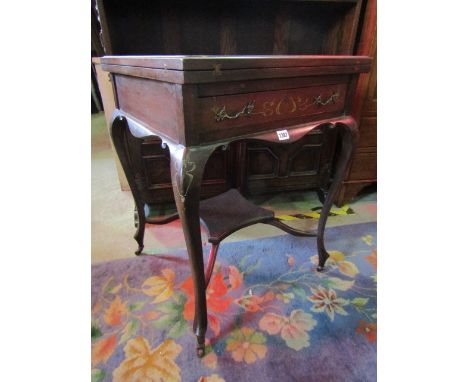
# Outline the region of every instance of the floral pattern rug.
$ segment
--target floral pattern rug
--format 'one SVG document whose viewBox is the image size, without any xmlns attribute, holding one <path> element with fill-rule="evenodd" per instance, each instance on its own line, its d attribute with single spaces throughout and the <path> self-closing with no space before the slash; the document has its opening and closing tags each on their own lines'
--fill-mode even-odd
<svg viewBox="0 0 468 382">
<path fill-rule="evenodd" d="M 375 222 L 329 228 L 325 236 L 330 256 L 324 273 L 316 273 L 317 256 L 314 238 L 301 238 L 284 235 L 260 240 L 221 244 L 217 264 L 207 291 L 208 321 L 206 356 L 198 360 L 195 349 L 196 338 L 192 333 L 194 306 L 194 292 L 186 251 L 168 255 L 150 255 L 98 264 L 92 267 L 92 381 L 139 382 L 202 381 L 210 382 L 253 381 L 376 381 L 376 281 L 377 253 Z"/>
</svg>

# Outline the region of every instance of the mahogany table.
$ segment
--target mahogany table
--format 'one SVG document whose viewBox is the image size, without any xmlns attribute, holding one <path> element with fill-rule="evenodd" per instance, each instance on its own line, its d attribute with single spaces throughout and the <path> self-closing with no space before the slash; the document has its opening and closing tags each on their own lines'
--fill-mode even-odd
<svg viewBox="0 0 468 382">
<path fill-rule="evenodd" d="M 358 139 L 357 125 L 348 112 L 359 74 L 370 71 L 371 58 L 355 56 L 105 56 L 101 61 L 103 70 L 111 72 L 117 108 L 114 113 L 111 129 L 111 136 L 134 197 L 138 222 L 135 238 L 138 244 L 137 255 L 142 252 L 145 223 L 151 223 L 140 194 L 143 188 L 139 176 L 132 171 L 132 161 L 138 160 L 129 154 L 126 138 L 129 133 L 140 138 L 155 136 L 160 138 L 164 146 L 169 148 L 171 161 L 171 178 L 178 214 L 181 221 L 191 266 L 195 290 L 195 313 L 193 330 L 197 338 L 197 355 L 203 356 L 207 325 L 206 288 L 209 282 L 220 241 L 237 229 L 260 222 L 273 225 L 297 236 L 316 236 L 319 260 L 318 271 L 322 270 L 329 256 L 324 245 L 324 232 L 328 214 Z M 274 217 L 274 213 L 249 203 L 235 189 L 200 203 L 200 190 L 205 164 L 214 150 L 240 140 L 261 140 L 283 144 L 298 141 L 312 129 L 337 129 L 341 139 L 341 147 L 333 178 L 321 212 L 317 230 L 310 232 L 293 229 Z M 207 227 L 212 248 L 206 273 L 204 265 L 199 220 Z"/>
</svg>

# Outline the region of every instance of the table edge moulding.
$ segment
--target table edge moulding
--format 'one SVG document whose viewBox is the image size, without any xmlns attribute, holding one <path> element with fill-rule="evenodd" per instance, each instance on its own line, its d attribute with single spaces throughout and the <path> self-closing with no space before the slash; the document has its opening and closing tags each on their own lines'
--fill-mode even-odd
<svg viewBox="0 0 468 382">
<path fill-rule="evenodd" d="M 101 61 L 103 70 L 111 73 L 117 105 L 110 128 L 112 139 L 135 201 L 137 229 L 134 237 L 138 244 L 137 255 L 143 251 L 145 223 L 161 224 L 161 221 L 151 221 L 148 210 L 140 195 L 142 176 L 133 172 L 132 159 L 126 141 L 129 133 L 138 138 L 158 137 L 170 153 L 171 180 L 178 214 L 182 225 L 194 283 L 196 305 L 193 329 L 197 339 L 197 355 L 203 356 L 207 326 L 206 289 L 210 279 L 220 242 L 236 230 L 257 223 L 270 224 L 296 236 L 316 236 L 319 261 L 317 270 L 322 271 L 329 256 L 324 245 L 324 232 L 328 215 L 358 140 L 357 124 L 348 113 L 359 74 L 370 71 L 371 58 L 359 56 L 104 56 Z M 216 149 L 242 140 L 263 141 L 280 144 L 296 142 L 315 129 L 337 130 L 341 143 L 334 169 L 334 175 L 322 208 L 317 229 L 312 231 L 301 231 L 287 225 L 275 217 L 273 212 L 254 205 L 243 198 L 237 190 L 233 189 L 212 198 L 200 201 L 200 189 L 206 161 Z M 204 225 L 208 232 L 208 240 L 212 246 L 206 269 L 204 265 L 200 225 Z"/>
</svg>

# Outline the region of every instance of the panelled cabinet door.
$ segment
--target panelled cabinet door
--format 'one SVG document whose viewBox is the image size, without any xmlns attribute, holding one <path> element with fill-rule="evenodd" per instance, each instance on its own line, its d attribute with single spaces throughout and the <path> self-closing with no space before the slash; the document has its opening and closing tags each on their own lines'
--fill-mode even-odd
<svg viewBox="0 0 468 382">
<path fill-rule="evenodd" d="M 245 169 L 244 189 L 246 193 L 252 195 L 278 191 L 317 188 L 325 188 L 329 181 L 332 165 L 334 148 L 336 137 L 334 133 L 330 132 L 314 131 L 295 143 L 286 145 L 255 142 L 248 142 L 245 146 Z"/>
</svg>

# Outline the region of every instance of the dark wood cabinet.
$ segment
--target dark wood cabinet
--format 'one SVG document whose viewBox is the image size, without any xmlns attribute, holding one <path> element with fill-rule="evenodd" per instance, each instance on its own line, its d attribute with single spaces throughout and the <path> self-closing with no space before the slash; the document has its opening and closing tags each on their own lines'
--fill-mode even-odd
<svg viewBox="0 0 468 382">
<path fill-rule="evenodd" d="M 377 29 L 376 0 L 368 0 L 365 7 L 362 19 L 362 26 L 356 51 L 357 55 L 365 55 L 373 57 L 372 67 L 370 73 L 361 75 L 358 83 L 357 90 L 351 112 L 359 125 L 360 138 L 357 149 L 350 165 L 345 179 L 342 183 L 341 188 L 336 201 L 337 204 L 343 204 L 351 200 L 364 188 L 377 182 Z"/>
<path fill-rule="evenodd" d="M 193 1 L 103 0 L 97 0 L 102 30 L 103 42 L 106 54 L 120 55 L 155 54 L 179 54 L 183 55 L 212 54 L 240 55 L 259 54 L 352 54 L 361 10 L 361 0 L 315 0 L 310 1 L 258 0 L 205 0 Z"/>
<path fill-rule="evenodd" d="M 354 54 L 365 5 L 362 0 L 315 0 L 309 1 L 251 0 L 195 1 L 97 0 L 96 9 L 101 28 L 101 39 L 106 55 L 159 55 L 163 54 L 200 55 L 239 55 Z M 206 168 L 202 189 L 202 197 L 213 196 L 235 186 L 250 195 L 287 190 L 312 189 L 325 189 L 331 181 L 336 138 L 335 134 L 318 131 L 308 135 L 289 147 L 266 143 L 233 143 L 224 151 L 216 151 Z M 168 153 L 155 141 L 144 141 L 129 137 L 134 140 L 130 146 L 141 160 L 132 164 L 139 177 L 137 181 L 148 203 L 161 204 L 174 201 L 170 185 Z M 264 81 L 255 92 L 268 91 L 268 81 Z M 208 95 L 216 91 L 216 86 L 204 88 Z M 199 120 L 202 125 L 204 116 L 200 115 Z M 352 166 L 360 166 L 357 159 Z M 331 75 L 331 83 L 336 83 Z"/>
</svg>

